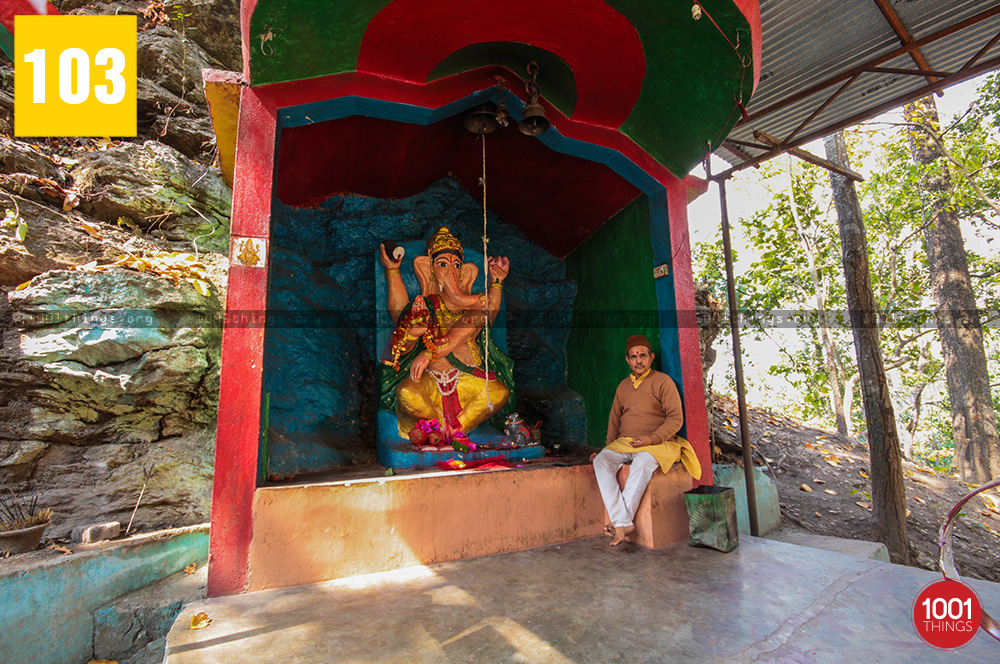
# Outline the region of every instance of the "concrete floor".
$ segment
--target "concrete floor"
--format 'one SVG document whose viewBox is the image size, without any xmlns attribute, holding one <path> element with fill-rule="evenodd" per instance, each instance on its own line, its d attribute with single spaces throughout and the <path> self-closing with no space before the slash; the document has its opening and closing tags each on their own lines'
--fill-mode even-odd
<svg viewBox="0 0 1000 664">
<path fill-rule="evenodd" d="M 654 551 L 636 549 L 612 550 L 603 537 L 531 550 L 300 587 L 203 601 L 186 606 L 168 638 L 167 664 L 227 662 L 301 664 L 360 663 L 519 662 L 554 664 L 671 662 L 926 663 L 977 663 L 1000 660 L 1000 643 L 982 632 L 966 647 L 952 652 L 935 651 L 920 640 L 909 621 L 912 602 L 922 587 L 940 578 L 939 574 L 787 543 L 742 536 L 739 548 L 728 554 L 681 544 Z M 1000 584 L 972 581 L 986 611 L 1000 612 Z M 205 630 L 189 630 L 191 616 L 204 610 L 213 620 Z"/>
</svg>

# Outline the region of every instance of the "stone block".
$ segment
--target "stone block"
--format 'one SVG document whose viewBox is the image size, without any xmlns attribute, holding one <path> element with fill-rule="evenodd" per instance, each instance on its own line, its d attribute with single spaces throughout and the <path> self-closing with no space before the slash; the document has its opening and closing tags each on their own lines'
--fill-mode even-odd
<svg viewBox="0 0 1000 664">
<path fill-rule="evenodd" d="M 73 542 L 82 543 L 94 543 L 113 539 L 119 536 L 121 532 L 120 522 L 114 521 L 105 523 L 88 526 L 82 526 L 74 528 L 71 533 L 71 538 Z"/>
</svg>

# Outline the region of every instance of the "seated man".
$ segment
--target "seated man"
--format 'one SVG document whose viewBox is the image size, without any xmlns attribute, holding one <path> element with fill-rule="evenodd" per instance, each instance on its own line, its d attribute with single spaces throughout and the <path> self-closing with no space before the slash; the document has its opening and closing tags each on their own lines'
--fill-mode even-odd
<svg viewBox="0 0 1000 664">
<path fill-rule="evenodd" d="M 631 369 L 631 375 L 620 383 L 616 391 L 610 415 L 605 449 L 591 456 L 602 498 L 611 520 L 608 533 L 613 535 L 612 546 L 620 545 L 634 530 L 633 517 L 653 473 L 659 466 L 665 474 L 675 462 L 681 459 L 694 477 L 700 478 L 700 467 L 693 449 L 687 441 L 676 436 L 683 423 L 682 403 L 674 381 L 665 374 L 651 369 L 654 356 L 650 342 L 642 335 L 632 335 L 626 342 L 626 359 Z M 620 491 L 616 475 L 622 465 L 630 460 L 631 468 L 624 490 Z"/>
</svg>

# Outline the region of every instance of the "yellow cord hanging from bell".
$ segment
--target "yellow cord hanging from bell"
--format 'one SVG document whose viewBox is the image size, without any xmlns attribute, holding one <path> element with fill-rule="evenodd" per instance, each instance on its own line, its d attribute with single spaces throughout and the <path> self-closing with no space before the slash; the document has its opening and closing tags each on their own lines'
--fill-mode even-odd
<svg viewBox="0 0 1000 664">
<path fill-rule="evenodd" d="M 485 338 L 484 348 L 485 364 L 485 383 L 487 403 L 487 407 L 491 413 L 495 410 L 490 397 L 489 374 L 490 324 L 489 296 L 490 292 L 490 273 L 488 259 L 487 208 L 486 159 L 486 134 L 482 134 L 482 175 L 480 181 L 483 193 L 483 233 L 482 237 L 483 247 L 484 277 L 484 306 L 485 322 L 484 326 Z"/>
</svg>

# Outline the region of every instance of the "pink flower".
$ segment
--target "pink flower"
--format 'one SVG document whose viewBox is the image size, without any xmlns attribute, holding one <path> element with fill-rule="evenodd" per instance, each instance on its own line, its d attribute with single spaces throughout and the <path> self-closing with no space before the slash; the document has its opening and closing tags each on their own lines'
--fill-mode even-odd
<svg viewBox="0 0 1000 664">
<path fill-rule="evenodd" d="M 417 424 L 425 433 L 429 434 L 433 432 L 440 432 L 440 425 L 436 418 L 428 420 L 419 420 Z"/>
</svg>

